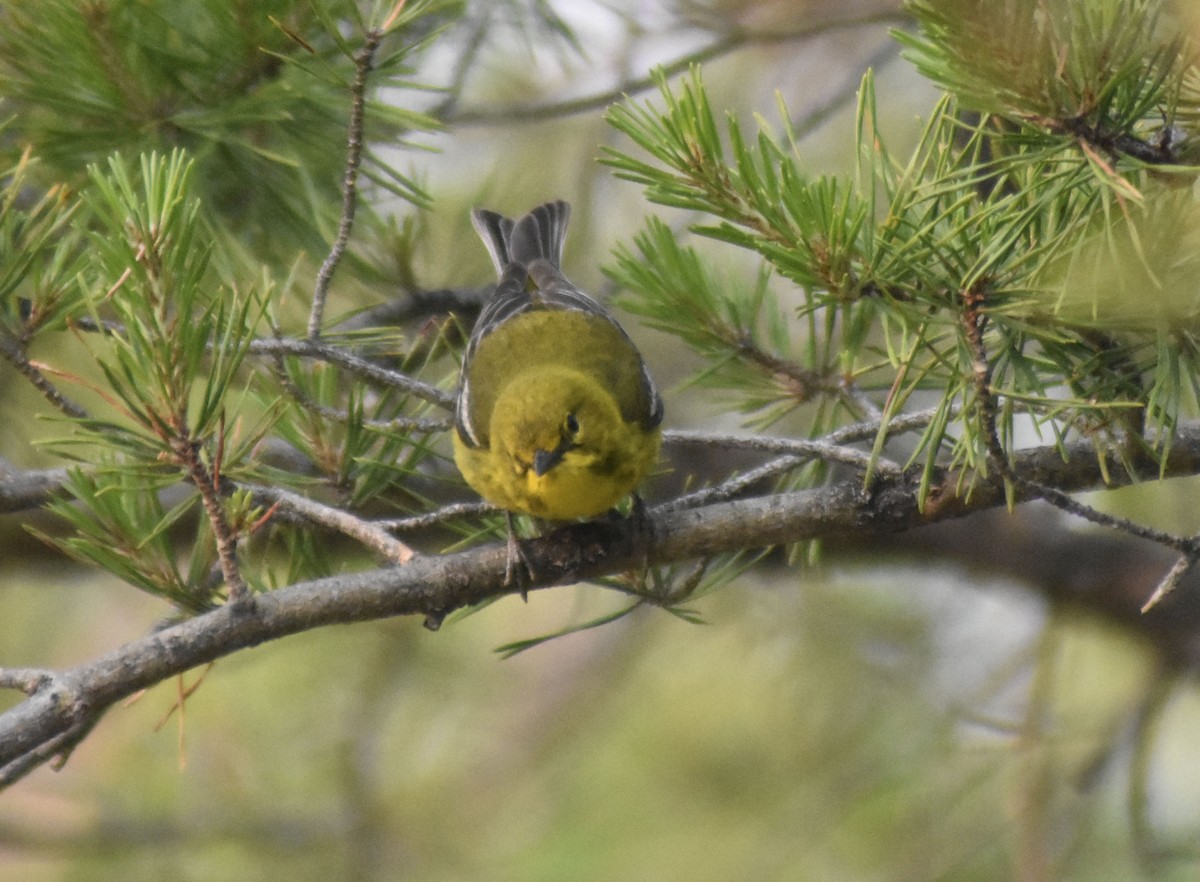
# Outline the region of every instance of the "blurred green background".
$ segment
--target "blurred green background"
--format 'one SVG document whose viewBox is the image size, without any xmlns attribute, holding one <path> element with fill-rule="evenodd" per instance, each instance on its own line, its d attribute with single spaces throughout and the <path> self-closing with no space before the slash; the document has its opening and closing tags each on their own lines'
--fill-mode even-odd
<svg viewBox="0 0 1200 882">
<path fill-rule="evenodd" d="M 170 682 L 111 712 L 60 773 L 44 769 L 6 793 L 0 808 L 0 865 L 12 879 L 752 879 L 1007 879 L 1051 842 L 1055 879 L 1121 879 L 1140 877 L 1127 811 L 1132 717 L 1154 669 L 1139 646 L 1109 628 L 1051 615 L 1018 587 L 924 567 L 883 569 L 869 565 L 749 575 L 698 604 L 709 624 L 695 626 L 650 610 L 603 628 L 564 638 L 501 662 L 492 649 L 602 612 L 611 601 L 596 589 L 557 589 L 499 603 L 430 634 L 414 620 L 342 627 L 301 635 L 218 662 L 179 714 L 167 718 L 180 685 Z M 5 657 L 31 664 L 68 664 L 143 633 L 162 611 L 122 589 L 34 569 L 12 573 L 2 600 Z M 1152 746 L 1157 833 L 1186 838 L 1198 819 L 1191 758 L 1200 705 L 1192 687 L 1178 689 Z M 1172 861 L 1178 873 L 1155 878 L 1188 878 L 1187 861 Z"/>
</svg>

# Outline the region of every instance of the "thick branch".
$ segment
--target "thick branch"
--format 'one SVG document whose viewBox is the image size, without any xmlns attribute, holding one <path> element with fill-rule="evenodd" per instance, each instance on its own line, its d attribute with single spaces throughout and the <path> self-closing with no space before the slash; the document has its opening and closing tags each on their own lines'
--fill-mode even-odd
<svg viewBox="0 0 1200 882">
<path fill-rule="evenodd" d="M 33 754 L 45 756 L 44 745 L 97 720 L 111 704 L 174 675 L 248 647 L 321 626 L 416 614 L 436 623 L 450 611 L 517 591 L 504 585 L 508 549 L 500 544 L 454 554 L 417 558 L 404 566 L 305 582 L 255 597 L 254 603 L 222 607 L 119 648 L 98 659 L 53 676 L 29 698 L 0 716 L 0 781 L 8 767 Z M 957 475 L 942 473 L 925 511 L 918 509 L 919 476 L 881 477 L 867 494 L 855 480 L 830 487 L 713 504 L 703 508 L 649 514 L 650 541 L 628 521 L 608 520 L 567 526 L 524 544 L 524 554 L 537 576 L 528 587 L 535 589 L 661 564 L 816 538 L 836 538 L 895 532 L 1004 505 L 1006 495 L 1000 478 L 979 481 L 966 496 L 956 494 Z M 1019 453 L 1013 466 L 1021 473 L 1072 492 L 1103 486 L 1103 470 L 1087 444 L 1074 445 L 1066 462 L 1053 447 Z M 1174 446 L 1165 468 L 1169 474 L 1189 474 L 1200 471 L 1200 426 L 1193 426 Z M 1174 615 L 1174 596 L 1154 611 L 1153 622 Z M 1106 465 L 1111 475 L 1125 475 L 1115 453 Z M 1159 466 L 1145 457 L 1134 465 L 1156 475 Z"/>
<path fill-rule="evenodd" d="M 60 492 L 67 478 L 67 469 L 63 468 L 25 470 L 16 468 L 0 457 L 0 513 L 16 512 L 39 508 Z"/>
</svg>

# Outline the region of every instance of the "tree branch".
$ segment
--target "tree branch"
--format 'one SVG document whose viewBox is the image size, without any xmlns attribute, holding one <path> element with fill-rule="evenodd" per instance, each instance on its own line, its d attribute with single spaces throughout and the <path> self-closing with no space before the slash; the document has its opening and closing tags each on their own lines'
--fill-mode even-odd
<svg viewBox="0 0 1200 882">
<path fill-rule="evenodd" d="M 693 67 L 744 48 L 775 45 L 811 39 L 841 30 L 881 24 L 907 25 L 912 22 L 911 16 L 891 9 L 851 18 L 822 22 L 783 31 L 757 31 L 734 29 L 719 37 L 709 44 L 661 65 L 661 72 L 669 78 Z M 511 125 L 515 122 L 536 122 L 601 110 L 615 102 L 655 87 L 657 81 L 654 76 L 646 76 L 620 83 L 615 88 L 568 100 L 542 103 L 512 104 L 500 107 L 456 109 L 452 104 L 440 119 L 450 125 Z"/>
<path fill-rule="evenodd" d="M 1098 126 L 1089 125 L 1083 118 L 1048 121 L 1049 128 L 1068 132 L 1085 142 L 1115 158 L 1126 155 L 1149 165 L 1167 165 L 1181 163 L 1181 150 L 1185 145 L 1186 137 L 1174 126 L 1165 126 L 1156 138 L 1150 141 L 1145 141 L 1125 132 L 1106 132 Z"/>
<path fill-rule="evenodd" d="M 87 412 L 82 406 L 63 395 L 35 364 L 29 360 L 23 348 L 19 343 L 0 333 L 0 356 L 6 360 L 40 392 L 51 404 L 67 416 L 75 418 L 86 418 Z"/>
<path fill-rule="evenodd" d="M 325 304 L 333 275 L 348 246 L 357 206 L 357 181 L 362 156 L 365 107 L 365 94 L 368 76 L 373 67 L 375 54 L 384 35 L 384 29 L 371 28 L 365 34 L 363 46 L 354 54 L 355 75 L 351 88 L 351 113 L 348 128 L 345 171 L 342 184 L 343 206 L 335 240 L 318 273 L 315 283 L 307 336 L 314 340 L 320 336 Z M 399 3 L 397 10 L 404 4 Z"/>
<path fill-rule="evenodd" d="M 201 459 L 199 445 L 186 436 L 173 438 L 170 446 L 178 464 L 186 473 L 189 480 L 199 493 L 203 508 L 212 530 L 224 581 L 227 587 L 230 601 L 239 602 L 248 597 L 248 590 L 239 566 L 236 553 L 237 535 L 231 526 L 222 504 L 218 485 L 220 480 L 215 478 L 215 468 L 212 472 Z"/>
<path fill-rule="evenodd" d="M 79 666 L 47 677 L 26 700 L 0 715 L 0 785 L 16 779 L 61 752 L 52 746 L 71 745 L 117 701 L 184 671 L 253 646 L 318 627 L 404 615 L 424 615 L 433 628 L 453 610 L 516 592 L 518 587 L 505 587 L 508 548 L 501 543 L 453 554 L 415 558 L 406 565 L 309 581 L 257 596 L 253 605 L 229 605 L 164 629 Z M 533 590 L 595 578 L 605 574 L 806 540 L 892 533 L 1005 505 L 1004 479 L 998 474 L 977 481 L 966 493 L 957 493 L 958 474 L 941 470 L 935 477 L 934 490 L 923 510 L 919 506 L 921 475 L 881 476 L 868 493 L 855 479 L 828 487 L 725 502 L 683 511 L 651 511 L 643 531 L 631 520 L 609 519 L 565 526 L 545 536 L 523 542 L 523 552 L 537 576 L 526 588 Z M 1112 451 L 1103 464 L 1088 441 L 1068 445 L 1065 456 L 1052 445 L 1017 453 L 1013 468 L 1041 484 L 1052 483 L 1067 493 L 1104 486 L 1104 475 L 1127 476 L 1121 456 Z M 1183 429 L 1162 467 L 1166 476 L 1200 472 L 1200 423 Z M 1148 627 L 1177 613 L 1179 591 L 1144 618 Z M 1160 465 L 1145 454 L 1132 453 L 1134 470 L 1157 476 Z M 0 684 L 29 685 L 28 677 L 0 674 Z M 1036 495 L 1018 487 L 1018 503 Z M 1134 476 L 1113 479 L 1130 484 Z"/>
<path fill-rule="evenodd" d="M 27 470 L 19 469 L 0 457 L 0 513 L 8 513 L 28 510 L 40 507 L 60 492 L 67 477 L 67 468 Z"/>
<path fill-rule="evenodd" d="M 318 339 L 275 336 L 275 337 L 254 339 L 247 348 L 247 354 L 277 358 L 288 355 L 322 361 L 342 368 L 380 386 L 398 389 L 448 410 L 453 408 L 453 396 L 436 388 L 397 371 L 392 370 Z M 121 324 L 111 321 L 98 326 L 95 322 L 79 321 L 75 324 L 82 329 L 109 334 L 123 335 L 127 332 Z M 420 430 L 432 430 L 448 427 L 449 422 L 414 420 L 411 427 Z M 480 307 L 476 302 L 472 309 L 477 312 Z"/>
<path fill-rule="evenodd" d="M 453 408 L 453 395 L 401 373 L 381 366 L 322 342 L 309 339 L 275 338 L 264 338 L 253 341 L 247 348 L 247 353 L 255 355 L 290 355 L 321 360 L 339 366 L 371 382 L 402 391 L 449 410 Z"/>
<path fill-rule="evenodd" d="M 243 489 L 252 493 L 256 502 L 260 502 L 269 507 L 278 506 L 312 524 L 318 524 L 341 533 L 362 543 L 396 564 L 404 564 L 414 557 L 413 549 L 393 537 L 381 526 L 332 506 L 328 506 L 289 490 L 261 485 L 243 485 Z"/>
</svg>

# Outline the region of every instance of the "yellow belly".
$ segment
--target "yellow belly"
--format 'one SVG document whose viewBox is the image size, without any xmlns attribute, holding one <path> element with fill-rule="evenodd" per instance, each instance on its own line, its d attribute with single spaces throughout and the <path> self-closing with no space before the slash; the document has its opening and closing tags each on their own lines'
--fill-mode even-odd
<svg viewBox="0 0 1200 882">
<path fill-rule="evenodd" d="M 522 468 L 498 452 L 487 449 L 470 449 L 455 434 L 454 441 L 456 463 L 466 482 L 487 501 L 506 510 L 551 520 L 568 520 L 592 518 L 604 514 L 637 488 L 653 467 L 658 455 L 661 433 L 654 430 L 628 449 L 638 451 L 625 459 L 618 468 L 600 473 L 586 466 L 578 466 L 569 459 L 540 477 L 532 469 Z"/>
</svg>

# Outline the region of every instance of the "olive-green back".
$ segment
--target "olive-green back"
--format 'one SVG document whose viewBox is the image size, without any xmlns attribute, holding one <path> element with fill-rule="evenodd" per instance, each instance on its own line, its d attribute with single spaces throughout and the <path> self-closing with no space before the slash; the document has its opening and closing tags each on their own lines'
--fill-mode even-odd
<svg viewBox="0 0 1200 882">
<path fill-rule="evenodd" d="M 603 316 L 572 309 L 540 309 L 534 308 L 509 319 L 479 341 L 469 368 L 471 388 L 471 423 L 481 429 L 485 445 L 491 415 L 498 397 L 508 382 L 516 375 L 540 366 L 562 365 L 597 378 L 604 387 L 611 390 L 624 419 L 651 428 L 657 420 L 645 378 L 641 356 L 628 338 L 613 322 Z"/>
</svg>

